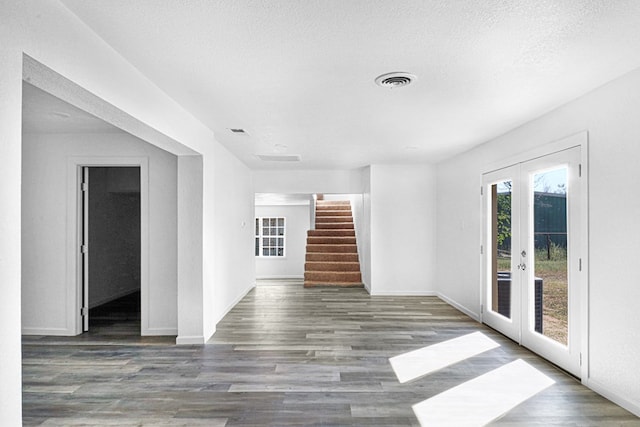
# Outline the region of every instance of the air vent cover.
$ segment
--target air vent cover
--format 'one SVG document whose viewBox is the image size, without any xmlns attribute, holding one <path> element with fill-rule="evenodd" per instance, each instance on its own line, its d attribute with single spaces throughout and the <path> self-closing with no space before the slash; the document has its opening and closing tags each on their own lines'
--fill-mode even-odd
<svg viewBox="0 0 640 427">
<path fill-rule="evenodd" d="M 378 76 L 375 80 L 376 84 L 382 87 L 396 88 L 406 86 L 410 84 L 415 80 L 416 80 L 416 76 L 412 74 L 404 72 L 391 72 L 393 73 L 388 73 Z"/>
<path fill-rule="evenodd" d="M 296 162 L 301 160 L 301 156 L 299 155 L 278 155 L 265 154 L 261 155 L 257 155 L 258 158 L 263 161 L 280 162 Z"/>
</svg>

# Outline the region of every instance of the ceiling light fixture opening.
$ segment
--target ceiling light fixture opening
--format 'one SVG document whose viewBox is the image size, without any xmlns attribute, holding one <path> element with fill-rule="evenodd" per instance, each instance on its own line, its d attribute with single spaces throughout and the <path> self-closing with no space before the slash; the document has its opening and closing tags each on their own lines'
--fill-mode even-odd
<svg viewBox="0 0 640 427">
<path fill-rule="evenodd" d="M 414 75 L 406 72 L 393 72 L 380 75 L 375 80 L 376 84 L 382 87 L 395 88 L 407 86 L 418 78 Z"/>
</svg>

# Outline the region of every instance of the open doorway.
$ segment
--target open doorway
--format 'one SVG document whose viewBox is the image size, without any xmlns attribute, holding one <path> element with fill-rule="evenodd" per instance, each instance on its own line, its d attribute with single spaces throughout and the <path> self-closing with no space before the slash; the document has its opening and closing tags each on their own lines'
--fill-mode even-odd
<svg viewBox="0 0 640 427">
<path fill-rule="evenodd" d="M 141 206 L 140 167 L 102 167 L 93 167 L 83 166 L 80 189 L 82 214 L 81 235 L 82 302 L 83 332 L 91 331 L 96 334 L 139 334 L 141 321 Z"/>
</svg>

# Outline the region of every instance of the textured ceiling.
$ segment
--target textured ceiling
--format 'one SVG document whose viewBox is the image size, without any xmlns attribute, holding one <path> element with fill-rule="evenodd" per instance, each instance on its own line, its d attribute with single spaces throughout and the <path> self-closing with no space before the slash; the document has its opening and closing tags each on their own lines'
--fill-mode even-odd
<svg viewBox="0 0 640 427">
<path fill-rule="evenodd" d="M 23 90 L 22 125 L 24 133 L 105 133 L 122 132 L 121 130 L 90 114 L 65 102 L 54 96 L 27 83 L 23 83 Z"/>
<path fill-rule="evenodd" d="M 294 168 L 303 169 L 350 168 L 379 163 L 437 162 L 501 134 L 640 66 L 640 1 L 632 0 L 503 1 L 397 0 L 218 1 L 212 0 L 61 0 L 74 13 L 151 80 L 215 132 L 217 139 L 253 169 Z M 374 77 L 392 71 L 409 71 L 419 78 L 412 86 L 394 89 L 375 86 Z M 302 162 L 261 162 L 255 154 L 300 154 Z M 245 128 L 247 135 L 232 134 L 228 128 Z"/>
</svg>

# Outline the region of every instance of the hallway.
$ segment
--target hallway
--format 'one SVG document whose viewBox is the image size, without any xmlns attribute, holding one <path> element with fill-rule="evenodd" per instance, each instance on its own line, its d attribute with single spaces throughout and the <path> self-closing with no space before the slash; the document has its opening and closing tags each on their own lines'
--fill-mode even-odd
<svg viewBox="0 0 640 427">
<path fill-rule="evenodd" d="M 399 426 L 420 425 L 412 406 L 516 360 L 521 359 L 555 383 L 508 412 L 492 425 L 527 426 L 531 425 L 640 426 L 638 418 L 582 386 L 578 381 L 493 331 L 475 322 L 435 297 L 371 297 L 361 288 L 322 288 L 304 289 L 300 286 L 271 284 L 256 287 L 218 324 L 217 332 L 206 346 L 174 346 L 168 338 L 140 337 L 23 337 L 23 425 L 136 425 L 279 426 L 318 425 Z M 389 360 L 405 353 L 471 334 L 478 331 L 495 343 L 495 347 L 443 368 L 401 383 Z M 454 412 L 465 412 L 469 401 L 458 401 Z M 492 391 L 487 390 L 477 398 L 491 397 Z"/>
</svg>

